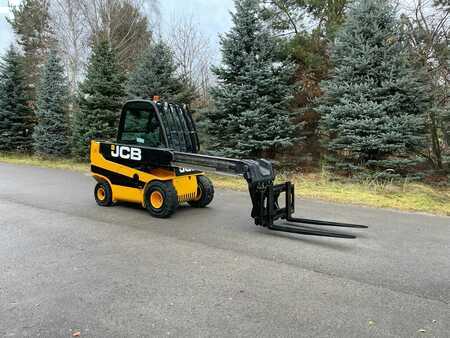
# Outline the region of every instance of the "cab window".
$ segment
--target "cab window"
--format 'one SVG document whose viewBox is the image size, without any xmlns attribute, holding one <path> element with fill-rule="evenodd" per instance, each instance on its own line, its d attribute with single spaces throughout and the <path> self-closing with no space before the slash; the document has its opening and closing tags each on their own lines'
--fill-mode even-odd
<svg viewBox="0 0 450 338">
<path fill-rule="evenodd" d="M 118 142 L 129 144 L 145 145 L 151 147 L 161 147 L 161 134 L 160 125 L 156 113 L 152 107 L 148 109 L 134 108 L 130 108 L 125 111 L 121 134 L 120 133 Z"/>
</svg>

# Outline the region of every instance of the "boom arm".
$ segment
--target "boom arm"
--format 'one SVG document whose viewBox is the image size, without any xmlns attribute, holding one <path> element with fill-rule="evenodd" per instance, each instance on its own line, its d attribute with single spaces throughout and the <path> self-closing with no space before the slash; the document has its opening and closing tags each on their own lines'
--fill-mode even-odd
<svg viewBox="0 0 450 338">
<path fill-rule="evenodd" d="M 273 171 L 271 162 L 263 159 L 257 160 L 243 160 L 197 154 L 178 152 L 174 151 L 173 154 L 172 166 L 185 167 L 198 170 L 211 171 L 226 175 L 240 175 L 244 177 L 249 184 L 257 184 L 257 183 L 273 181 L 275 177 Z"/>
</svg>

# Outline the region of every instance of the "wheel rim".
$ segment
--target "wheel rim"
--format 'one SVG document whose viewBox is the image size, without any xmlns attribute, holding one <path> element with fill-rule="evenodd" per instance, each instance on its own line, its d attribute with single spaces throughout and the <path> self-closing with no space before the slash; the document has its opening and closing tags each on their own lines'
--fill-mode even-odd
<svg viewBox="0 0 450 338">
<path fill-rule="evenodd" d="M 106 194 L 105 189 L 102 187 L 100 187 L 97 191 L 97 198 L 102 201 L 105 200 Z"/>
<path fill-rule="evenodd" d="M 198 187 L 197 191 L 197 195 L 194 200 L 195 201 L 197 201 L 201 199 L 203 193 L 201 188 L 199 187 Z"/>
<path fill-rule="evenodd" d="M 160 209 L 162 207 L 163 203 L 163 195 L 158 191 L 153 191 L 150 196 L 150 200 L 152 207 L 156 209 Z"/>
</svg>

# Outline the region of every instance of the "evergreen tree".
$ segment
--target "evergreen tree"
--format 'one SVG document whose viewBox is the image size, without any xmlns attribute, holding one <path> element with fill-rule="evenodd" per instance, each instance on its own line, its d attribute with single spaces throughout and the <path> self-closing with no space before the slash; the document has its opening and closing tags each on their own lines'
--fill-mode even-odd
<svg viewBox="0 0 450 338">
<path fill-rule="evenodd" d="M 36 85 L 39 81 L 40 71 L 40 67 L 44 64 L 50 45 L 54 42 L 53 35 L 50 25 L 50 20 L 49 9 L 50 5 L 49 0 L 23 0 L 18 7 L 11 7 L 12 18 L 7 20 L 13 29 L 17 37 L 17 42 L 22 48 L 24 53 L 23 58 L 24 70 L 26 78 L 27 92 L 28 98 L 34 108 L 36 101 Z"/>
<path fill-rule="evenodd" d="M 292 149 L 293 154 L 298 154 L 303 163 L 307 158 L 318 164 L 323 150 L 320 143 L 319 123 L 320 115 L 315 108 L 315 100 L 323 94 L 319 83 L 328 78 L 332 67 L 329 50 L 329 41 L 333 41 L 336 33 L 345 20 L 346 9 L 350 0 L 319 1 L 315 0 L 278 0 L 276 1 L 263 1 L 263 14 L 266 22 L 278 36 L 283 36 L 286 44 L 284 52 L 291 57 L 297 66 L 295 76 L 298 85 L 294 94 L 294 98 L 290 108 L 297 113 L 294 119 L 300 123 L 297 129 L 298 140 L 296 143 L 297 147 Z M 312 24 L 305 25 L 305 20 L 313 19 Z"/>
<path fill-rule="evenodd" d="M 447 142 L 450 129 L 448 123 L 448 116 L 446 117 L 448 110 L 450 88 L 449 65 L 449 60 L 450 52 L 448 36 L 450 20 L 448 20 L 448 14 L 439 7 L 434 7 L 430 2 L 417 2 L 416 9 L 419 15 L 411 16 L 402 15 L 400 20 L 402 24 L 401 28 L 407 38 L 407 43 L 411 64 L 419 69 L 425 69 L 425 80 L 429 87 L 428 90 L 431 100 L 431 104 L 426 114 L 426 120 L 425 124 L 428 132 L 428 136 L 427 140 L 428 148 L 423 154 L 433 166 L 435 169 L 440 170 L 444 169 L 444 162 L 445 150 L 449 147 Z M 420 15 L 420 13 L 432 13 L 432 15 Z"/>
<path fill-rule="evenodd" d="M 42 71 L 38 93 L 36 117 L 37 117 L 37 124 L 34 129 L 33 137 L 34 141 L 34 149 L 37 154 L 46 155 L 63 155 L 68 153 L 68 140 L 69 134 L 67 109 L 68 89 L 64 75 L 64 70 L 60 59 L 57 55 L 55 50 L 51 50 L 49 57 Z"/>
<path fill-rule="evenodd" d="M 360 0 L 350 10 L 348 19 L 338 34 L 332 53 L 332 60 L 336 66 L 334 76 L 323 84 L 325 95 L 318 110 L 322 113 L 321 126 L 330 154 L 329 160 L 337 169 L 354 170 L 366 167 L 376 170 L 394 169 L 398 174 L 411 164 L 410 155 L 423 146 L 424 136 L 424 112 L 427 107 L 427 98 L 423 83 L 416 74 L 416 70 L 408 64 L 407 53 L 393 6 L 386 0 Z"/>
<path fill-rule="evenodd" d="M 217 108 L 208 114 L 209 122 L 208 130 L 211 137 L 212 147 L 220 153 L 235 156 L 250 156 L 255 157 L 263 155 L 273 157 L 277 148 L 293 145 L 295 127 L 291 124 L 288 104 L 293 92 L 293 86 L 289 84 L 295 70 L 292 63 L 280 59 L 277 41 L 264 26 L 261 16 L 261 9 L 257 0 L 235 0 L 236 13 L 232 14 L 233 26 L 230 32 L 226 33 L 221 39 L 221 45 L 223 66 L 212 68 L 219 81 L 218 86 L 210 92 Z"/>
<path fill-rule="evenodd" d="M 32 145 L 32 118 L 33 114 L 27 102 L 25 74 L 24 73 L 22 56 L 11 46 L 4 56 L 0 65 L 0 151 L 13 152 L 27 152 L 31 151 Z"/>
<path fill-rule="evenodd" d="M 115 138 L 117 131 L 121 108 L 125 97 L 125 93 L 123 84 L 125 80 L 124 76 L 118 64 L 117 57 L 115 51 L 111 49 L 107 41 L 102 41 L 94 46 L 89 62 L 85 81 L 80 86 L 81 91 L 79 101 L 79 111 L 75 113 L 73 124 L 73 151 L 74 155 L 80 158 L 87 159 L 89 155 L 89 143 L 93 139 L 111 140 Z"/>
<path fill-rule="evenodd" d="M 176 75 L 177 68 L 174 61 L 173 53 L 168 45 L 161 41 L 150 45 L 139 59 L 135 70 L 130 75 L 127 87 L 128 98 L 147 98 L 151 99 L 155 96 L 159 96 L 164 100 L 178 102 L 188 104 L 194 99 L 194 92 L 192 88 L 182 82 Z"/>
</svg>

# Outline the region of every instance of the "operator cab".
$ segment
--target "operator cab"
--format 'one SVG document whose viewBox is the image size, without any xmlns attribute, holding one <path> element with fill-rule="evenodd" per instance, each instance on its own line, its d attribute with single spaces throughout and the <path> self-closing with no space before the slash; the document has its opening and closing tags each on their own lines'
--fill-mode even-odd
<svg viewBox="0 0 450 338">
<path fill-rule="evenodd" d="M 133 100 L 126 102 L 122 110 L 119 126 L 117 142 L 124 144 L 143 146 L 154 148 L 166 148 L 181 152 L 196 153 L 199 151 L 199 142 L 197 133 L 194 122 L 190 113 L 183 107 L 175 104 L 164 102 L 156 102 L 148 100 Z"/>
</svg>

